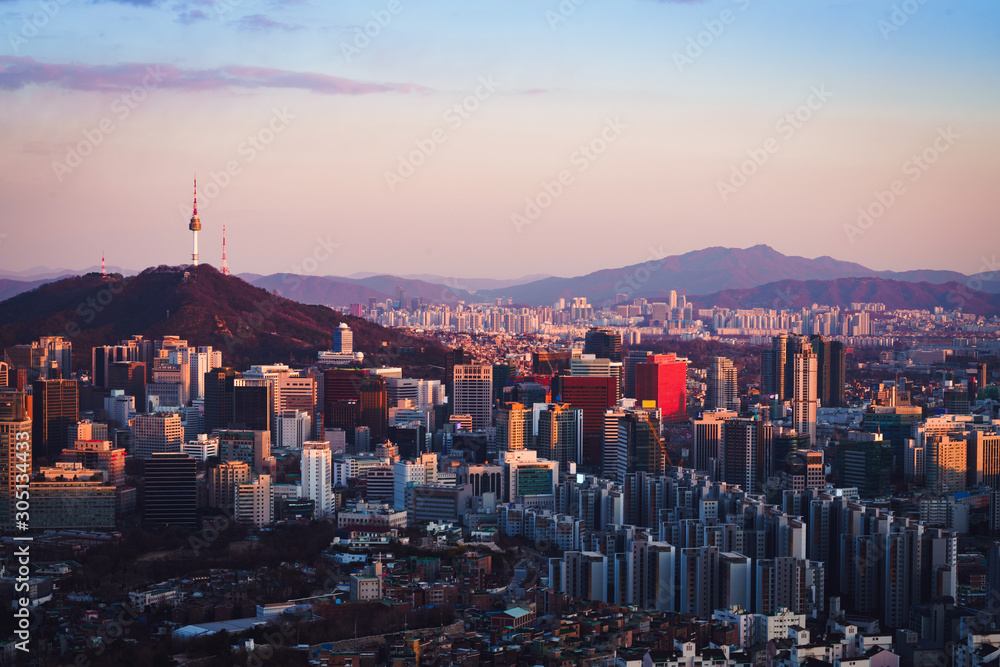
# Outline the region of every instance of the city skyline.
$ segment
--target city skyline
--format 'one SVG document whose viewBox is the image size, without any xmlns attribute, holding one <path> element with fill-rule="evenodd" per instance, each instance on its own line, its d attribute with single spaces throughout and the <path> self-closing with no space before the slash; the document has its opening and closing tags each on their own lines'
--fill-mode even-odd
<svg viewBox="0 0 1000 667">
<path fill-rule="evenodd" d="M 932 241 L 944 229 L 964 229 L 972 240 L 988 233 L 997 198 L 988 182 L 1000 137 L 997 124 L 996 8 L 981 2 L 958 5 L 886 2 L 775 8 L 752 2 L 522 2 L 462 7 L 440 2 L 411 6 L 403 0 L 333 7 L 287 2 L 155 2 L 53 3 L 47 15 L 36 2 L 6 1 L 0 57 L 0 138 L 10 148 L 0 160 L 0 191 L 9 220 L 0 243 L 6 269 L 94 266 L 103 251 L 110 264 L 132 268 L 187 262 L 191 177 L 200 174 L 201 260 L 219 267 L 223 224 L 233 272 L 288 272 L 321 242 L 339 244 L 315 275 L 348 275 L 358 272 L 509 278 L 541 273 L 569 276 L 646 261 L 650 243 L 675 255 L 711 246 L 749 247 L 763 242 L 788 255 L 837 258 L 880 270 L 943 269 L 975 274 L 994 247 Z M 594 243 L 611 229 L 649 243 Z M 489 244 L 552 252 L 488 253 Z"/>
</svg>

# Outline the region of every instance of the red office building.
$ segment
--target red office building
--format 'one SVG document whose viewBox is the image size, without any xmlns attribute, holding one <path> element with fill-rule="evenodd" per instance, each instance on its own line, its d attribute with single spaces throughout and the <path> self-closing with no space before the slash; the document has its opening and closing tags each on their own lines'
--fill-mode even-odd
<svg viewBox="0 0 1000 667">
<path fill-rule="evenodd" d="M 618 377 L 570 376 L 559 376 L 553 379 L 553 394 L 555 402 L 568 403 L 571 408 L 583 410 L 583 460 L 576 463 L 592 468 L 599 468 L 602 460 L 604 417 L 605 411 L 616 404 L 618 388 Z"/>
<path fill-rule="evenodd" d="M 664 423 L 687 421 L 686 385 L 687 359 L 678 359 L 675 353 L 663 355 L 650 355 L 646 361 L 635 365 L 636 398 L 641 407 L 644 401 L 654 401 L 656 407 L 660 408 Z"/>
</svg>

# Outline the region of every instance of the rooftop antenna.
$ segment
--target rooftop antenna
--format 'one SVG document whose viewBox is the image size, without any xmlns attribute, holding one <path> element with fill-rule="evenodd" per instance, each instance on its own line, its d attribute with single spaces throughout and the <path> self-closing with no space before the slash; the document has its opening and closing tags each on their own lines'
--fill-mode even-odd
<svg viewBox="0 0 1000 667">
<path fill-rule="evenodd" d="M 225 224 L 223 224 L 222 229 L 223 232 L 222 237 L 222 265 L 221 270 L 223 275 L 230 275 L 230 271 L 228 267 L 226 251 L 226 245 Z"/>
</svg>

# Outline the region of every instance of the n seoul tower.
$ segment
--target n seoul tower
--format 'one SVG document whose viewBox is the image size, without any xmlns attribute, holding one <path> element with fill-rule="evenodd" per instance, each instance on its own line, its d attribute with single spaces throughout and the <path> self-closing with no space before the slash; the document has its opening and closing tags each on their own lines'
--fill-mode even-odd
<svg viewBox="0 0 1000 667">
<path fill-rule="evenodd" d="M 197 181 L 195 176 L 194 183 L 194 197 L 193 214 L 190 220 L 189 228 L 193 234 L 193 239 L 192 262 L 194 266 L 198 266 L 198 233 L 201 229 L 201 225 L 197 209 Z"/>
</svg>

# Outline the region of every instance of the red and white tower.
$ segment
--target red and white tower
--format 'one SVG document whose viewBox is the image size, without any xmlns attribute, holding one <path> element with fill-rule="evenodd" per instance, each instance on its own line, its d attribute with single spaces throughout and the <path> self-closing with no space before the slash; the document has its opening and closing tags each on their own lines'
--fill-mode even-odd
<svg viewBox="0 0 1000 667">
<path fill-rule="evenodd" d="M 222 229 L 222 261 L 221 270 L 223 275 L 230 275 L 230 272 L 227 261 L 226 247 L 225 224 L 223 224 Z"/>
<path fill-rule="evenodd" d="M 106 276 L 107 275 L 106 270 L 105 257 L 103 251 L 102 252 L 102 271 L 101 269 L 102 276 Z"/>
<path fill-rule="evenodd" d="M 198 266 L 198 233 L 201 229 L 200 217 L 198 217 L 197 204 L 197 182 L 195 176 L 194 183 L 194 197 L 193 214 L 190 220 L 189 228 L 193 233 L 193 239 L 192 262 L 194 266 Z"/>
</svg>

